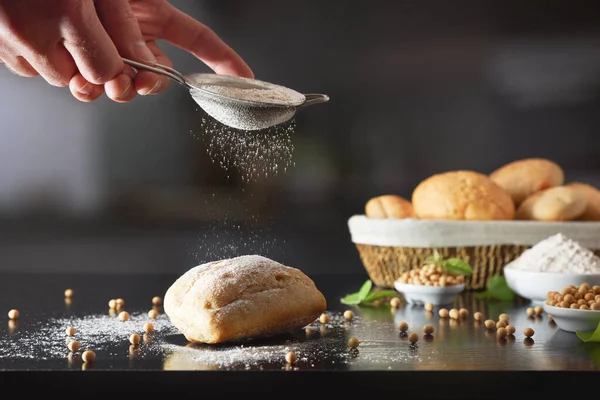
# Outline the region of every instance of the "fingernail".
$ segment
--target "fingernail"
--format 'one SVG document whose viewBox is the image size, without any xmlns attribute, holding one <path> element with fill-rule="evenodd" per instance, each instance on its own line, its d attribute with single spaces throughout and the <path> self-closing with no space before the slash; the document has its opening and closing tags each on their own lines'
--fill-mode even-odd
<svg viewBox="0 0 600 400">
<path fill-rule="evenodd" d="M 153 63 L 157 61 L 154 55 L 148 47 L 145 42 L 141 41 L 142 42 L 136 42 L 134 46 L 134 52 L 137 58 L 141 61 L 149 62 Z"/>
<path fill-rule="evenodd" d="M 162 79 L 159 78 L 156 83 L 151 90 L 150 90 L 145 94 L 147 95 L 151 95 L 155 93 L 161 87 L 162 83 Z"/>
<path fill-rule="evenodd" d="M 85 82 L 87 83 L 76 91 L 79 93 L 85 95 L 89 95 L 92 89 L 93 88 L 91 83 L 87 82 Z"/>
<path fill-rule="evenodd" d="M 119 96 L 117 96 L 118 99 L 122 99 L 123 98 L 127 95 L 131 88 L 131 83 L 128 84 L 128 85 Z"/>
</svg>

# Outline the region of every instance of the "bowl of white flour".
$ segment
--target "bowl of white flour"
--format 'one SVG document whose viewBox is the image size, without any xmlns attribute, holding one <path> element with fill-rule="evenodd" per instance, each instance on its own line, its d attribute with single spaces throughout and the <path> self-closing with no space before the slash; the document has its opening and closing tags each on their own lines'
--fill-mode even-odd
<svg viewBox="0 0 600 400">
<path fill-rule="evenodd" d="M 549 237 L 526 250 L 515 260 L 505 266 L 503 271 L 508 285 L 512 290 L 520 296 L 529 299 L 535 303 L 543 303 L 549 291 L 560 291 L 568 285 L 573 285 L 577 286 L 583 283 L 587 283 L 591 285 L 600 285 L 600 257 L 596 256 L 593 251 L 582 246 L 577 242 L 559 233 Z"/>
</svg>

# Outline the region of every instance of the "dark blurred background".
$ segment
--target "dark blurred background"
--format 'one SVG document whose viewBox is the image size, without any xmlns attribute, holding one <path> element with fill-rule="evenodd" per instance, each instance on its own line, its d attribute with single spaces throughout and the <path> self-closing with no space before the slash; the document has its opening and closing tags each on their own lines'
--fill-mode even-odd
<svg viewBox="0 0 600 400">
<path fill-rule="evenodd" d="M 416 184 L 432 174 L 452 169 L 470 169 L 487 173 L 509 161 L 530 156 L 552 158 L 565 169 L 567 180 L 579 180 L 600 186 L 600 9 L 594 1 L 533 1 L 221 0 L 179 0 L 171 2 L 212 28 L 250 64 L 257 78 L 306 92 L 328 93 L 331 102 L 299 111 L 292 139 L 294 164 L 285 172 L 244 182 L 239 171 L 223 169 L 208 156 L 207 135 L 200 121 L 206 117 L 181 86 L 173 84 L 165 93 L 152 97 L 139 97 L 129 104 L 116 104 L 104 98 L 88 105 L 74 100 L 67 89 L 53 88 L 39 79 L 18 78 L 0 67 L 0 270 L 76 272 L 182 272 L 199 263 L 242 254 L 261 254 L 310 273 L 351 273 L 364 271 L 347 229 L 347 218 L 363 212 L 365 202 L 373 196 L 392 193 L 409 197 Z M 210 72 L 202 63 L 177 48 L 163 44 L 175 67 L 183 72 Z"/>
</svg>

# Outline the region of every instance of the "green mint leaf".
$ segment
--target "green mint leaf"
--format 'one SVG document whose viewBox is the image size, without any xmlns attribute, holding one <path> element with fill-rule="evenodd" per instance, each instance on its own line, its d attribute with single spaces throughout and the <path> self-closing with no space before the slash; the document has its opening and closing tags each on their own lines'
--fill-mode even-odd
<svg viewBox="0 0 600 400">
<path fill-rule="evenodd" d="M 600 323 L 599 323 L 595 331 L 589 332 L 576 331 L 577 336 L 583 341 L 586 342 L 600 342 Z"/>
<path fill-rule="evenodd" d="M 442 261 L 442 257 L 441 256 L 437 250 L 434 250 L 432 256 L 427 257 L 424 261 L 425 264 L 438 264 Z"/>
<path fill-rule="evenodd" d="M 486 289 L 485 291 L 481 292 L 475 294 L 476 299 L 482 300 L 486 300 L 490 299 L 490 295 Z"/>
<path fill-rule="evenodd" d="M 484 292 L 479 293 L 475 296 L 479 299 L 493 299 L 505 301 L 513 301 L 516 295 L 508 286 L 506 282 L 506 277 L 497 275 L 492 277 L 488 283 L 487 288 Z"/>
<path fill-rule="evenodd" d="M 515 299 L 515 293 L 509 290 L 499 290 L 491 292 L 489 290 L 476 294 L 476 298 L 482 300 L 490 300 L 511 301 Z"/>
<path fill-rule="evenodd" d="M 368 295 L 372 288 L 372 282 L 371 280 L 367 280 L 362 286 L 359 291 L 358 293 L 358 297 L 361 302 L 362 300 Z"/>
<path fill-rule="evenodd" d="M 360 304 L 361 301 L 358 293 L 352 293 L 354 294 L 350 294 L 342 298 L 341 301 L 343 304 L 352 305 L 356 305 Z"/>
<path fill-rule="evenodd" d="M 509 289 L 504 276 L 499 275 L 495 275 L 490 278 L 490 279 L 487 286 L 487 289 L 492 292 L 499 290 L 504 290 L 502 289 L 508 288 Z"/>
<path fill-rule="evenodd" d="M 593 343 L 590 343 L 586 345 L 583 345 L 583 347 L 588 353 L 596 369 L 600 369 L 600 346 L 597 345 Z"/>
<path fill-rule="evenodd" d="M 442 268 L 448 273 L 454 275 L 472 275 L 472 269 L 470 265 L 462 259 L 456 258 L 451 258 L 443 261 Z"/>
<path fill-rule="evenodd" d="M 498 300 L 505 301 L 510 301 L 514 300 L 515 296 L 516 296 L 514 292 L 508 288 L 502 288 L 504 289 L 499 289 L 491 293 L 491 297 Z"/>
<path fill-rule="evenodd" d="M 391 290 L 384 290 L 382 291 L 378 291 L 372 292 L 362 300 L 362 303 L 370 303 L 376 300 L 383 298 L 390 297 L 394 297 L 398 295 L 398 292 Z"/>
</svg>

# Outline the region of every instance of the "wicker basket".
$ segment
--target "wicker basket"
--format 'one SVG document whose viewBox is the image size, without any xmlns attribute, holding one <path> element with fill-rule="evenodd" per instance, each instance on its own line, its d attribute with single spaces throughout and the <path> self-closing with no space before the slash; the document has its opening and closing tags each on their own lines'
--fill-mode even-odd
<svg viewBox="0 0 600 400">
<path fill-rule="evenodd" d="M 468 262 L 473 268 L 473 274 L 465 280 L 466 288 L 474 290 L 485 289 L 490 277 L 502 274 L 504 266 L 520 256 L 522 252 L 538 242 L 556 233 L 561 233 L 600 254 L 600 223 L 590 222 L 559 222 L 555 223 L 524 221 L 492 221 L 478 222 L 456 221 L 384 220 L 369 219 L 364 216 L 353 216 L 349 221 L 349 228 L 363 265 L 370 278 L 376 286 L 384 288 L 393 288 L 395 280 L 404 272 L 422 266 L 425 259 L 436 250 L 444 257 L 459 257 Z"/>
<path fill-rule="evenodd" d="M 468 262 L 473 267 L 473 274 L 465 280 L 466 287 L 473 289 L 483 289 L 491 276 L 501 274 L 504 265 L 517 258 L 528 246 L 480 246 L 458 247 L 431 247 L 423 248 L 383 246 L 356 244 L 362 262 L 370 278 L 376 286 L 392 288 L 396 279 L 405 271 L 422 266 L 425 259 L 433 254 L 434 249 L 445 257 L 459 257 Z"/>
</svg>

